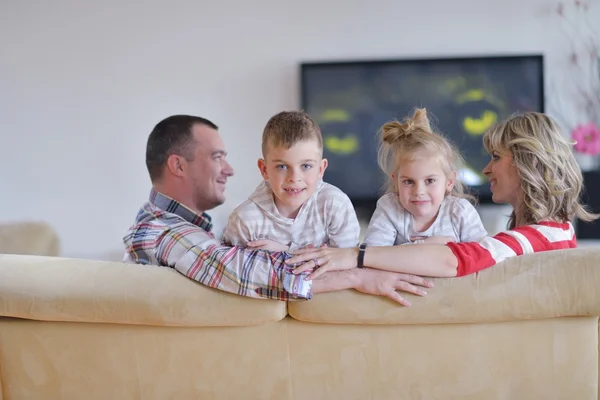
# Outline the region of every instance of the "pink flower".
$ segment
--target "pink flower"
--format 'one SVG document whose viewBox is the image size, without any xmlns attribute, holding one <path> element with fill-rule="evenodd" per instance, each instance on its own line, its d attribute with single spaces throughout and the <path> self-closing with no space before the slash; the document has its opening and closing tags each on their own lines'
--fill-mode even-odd
<svg viewBox="0 0 600 400">
<path fill-rule="evenodd" d="M 585 154 L 595 155 L 600 154 L 600 129 L 592 122 L 588 122 L 590 123 L 578 125 L 572 132 L 572 138 L 577 142 L 574 147 L 576 151 Z"/>
</svg>

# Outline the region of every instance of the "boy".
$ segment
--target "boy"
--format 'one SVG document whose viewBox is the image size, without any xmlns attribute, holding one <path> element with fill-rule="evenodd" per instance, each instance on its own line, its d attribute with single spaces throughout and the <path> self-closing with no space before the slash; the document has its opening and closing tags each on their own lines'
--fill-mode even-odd
<svg viewBox="0 0 600 400">
<path fill-rule="evenodd" d="M 327 166 L 327 160 L 322 157 L 323 147 L 322 135 L 318 126 L 304 111 L 291 111 L 278 113 L 268 121 L 262 136 L 262 148 L 263 158 L 258 160 L 258 166 L 264 180 L 249 198 L 235 209 L 229 219 L 222 238 L 225 243 L 275 251 L 289 251 L 309 246 L 358 247 L 360 228 L 356 214 L 348 196 L 336 187 L 322 181 L 323 174 Z"/>
</svg>

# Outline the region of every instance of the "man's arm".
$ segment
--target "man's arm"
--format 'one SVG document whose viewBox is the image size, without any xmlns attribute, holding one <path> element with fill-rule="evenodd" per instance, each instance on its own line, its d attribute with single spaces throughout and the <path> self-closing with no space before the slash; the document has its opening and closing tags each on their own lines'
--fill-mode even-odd
<svg viewBox="0 0 600 400">
<path fill-rule="evenodd" d="M 330 272 L 319 279 L 312 281 L 305 279 L 308 273 L 292 274 L 293 265 L 284 263 L 291 256 L 284 252 L 272 252 L 224 246 L 210 234 L 196 226 L 185 224 L 175 225 L 165 229 L 164 225 L 153 226 L 147 223 L 143 229 L 132 229 L 125 241 L 128 257 L 131 261 L 144 264 L 154 264 L 172 267 L 184 275 L 204 285 L 220 290 L 248 297 L 276 299 L 280 300 L 301 299 L 310 299 L 312 294 L 354 288 L 365 293 L 388 296 L 406 305 L 394 290 L 398 289 L 417 294 L 423 295 L 413 284 L 431 288 L 431 284 L 418 277 L 368 269 Z"/>
<path fill-rule="evenodd" d="M 171 228 L 156 239 L 157 243 L 151 240 L 140 240 L 137 248 L 147 245 L 152 247 L 159 264 L 172 267 L 189 278 L 209 287 L 244 296 L 258 298 L 267 298 L 280 300 L 297 299 L 310 299 L 312 282 L 304 279 L 307 274 L 299 276 L 292 274 L 293 268 L 284 262 L 291 256 L 287 253 L 248 249 L 236 246 L 232 247 L 226 246 L 198 227 L 187 225 Z"/>
</svg>

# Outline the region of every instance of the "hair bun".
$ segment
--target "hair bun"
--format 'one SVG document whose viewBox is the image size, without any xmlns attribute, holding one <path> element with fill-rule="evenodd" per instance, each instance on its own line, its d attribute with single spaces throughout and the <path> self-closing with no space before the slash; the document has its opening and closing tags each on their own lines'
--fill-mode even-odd
<svg viewBox="0 0 600 400">
<path fill-rule="evenodd" d="M 425 108 L 415 109 L 412 116 L 405 118 L 402 122 L 396 121 L 391 121 L 383 125 L 382 130 L 382 139 L 384 143 L 392 144 L 396 141 L 401 139 L 401 138 L 409 136 L 418 131 L 425 131 L 429 133 L 432 132 L 426 109 Z"/>
<path fill-rule="evenodd" d="M 426 108 L 420 108 L 415 110 L 410 120 L 415 129 L 420 129 L 431 132 L 431 127 Z"/>
</svg>

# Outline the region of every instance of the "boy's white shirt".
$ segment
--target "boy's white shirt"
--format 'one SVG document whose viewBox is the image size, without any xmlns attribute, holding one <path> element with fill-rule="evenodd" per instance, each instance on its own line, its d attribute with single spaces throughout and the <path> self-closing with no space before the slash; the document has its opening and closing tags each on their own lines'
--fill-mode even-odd
<svg viewBox="0 0 600 400">
<path fill-rule="evenodd" d="M 350 200 L 346 194 L 336 187 L 321 180 L 317 184 L 316 191 L 303 205 L 294 219 L 285 217 L 280 214 L 275 204 L 272 190 L 267 182 L 263 181 L 248 199 L 237 207 L 230 216 L 222 237 L 223 242 L 233 245 L 245 246 L 247 242 L 252 240 L 267 239 L 287 245 L 290 251 L 312 245 L 318 247 L 325 244 L 331 247 L 356 247 L 359 243 L 360 227 L 356 213 Z"/>
<path fill-rule="evenodd" d="M 446 196 L 440 207 L 438 214 L 433 224 L 426 231 L 418 232 L 413 229 L 414 219 L 411 213 L 406 210 L 401 204 L 396 193 L 387 193 L 378 200 L 376 209 L 370 221 L 365 238 L 366 243 L 373 246 L 386 246 L 415 243 L 411 238 L 417 236 L 423 237 L 440 236 L 451 236 L 454 242 L 474 242 L 488 235 L 484 227 L 480 217 L 474 206 L 466 199 L 453 196 Z"/>
</svg>

